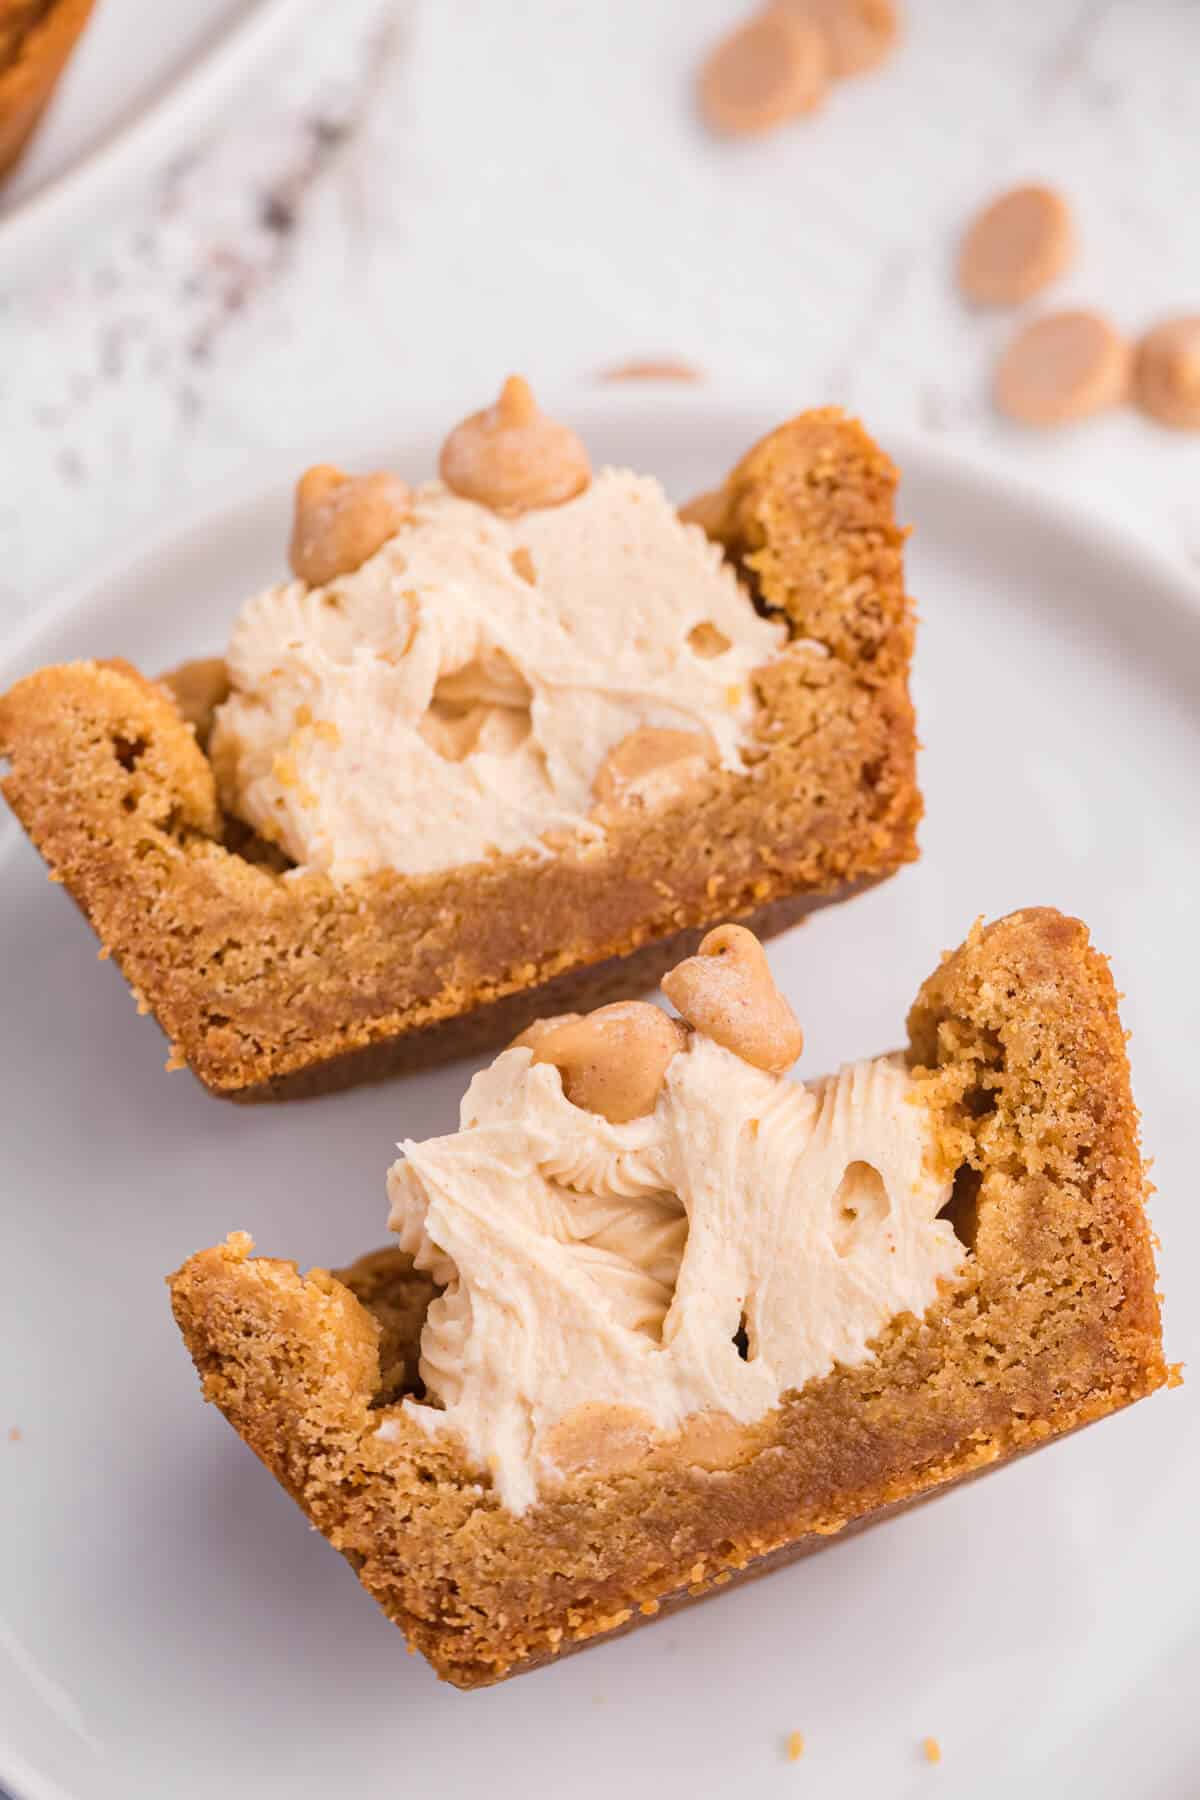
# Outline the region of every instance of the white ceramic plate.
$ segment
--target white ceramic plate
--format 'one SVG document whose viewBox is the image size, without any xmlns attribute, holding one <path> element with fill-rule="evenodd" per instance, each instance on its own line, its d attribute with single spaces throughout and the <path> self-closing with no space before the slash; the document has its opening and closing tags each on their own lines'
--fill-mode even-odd
<svg viewBox="0 0 1200 1800">
<path fill-rule="evenodd" d="M 600 1797 L 818 1794 L 843 1797 L 1066 1795 L 1173 1800 L 1195 1792 L 1200 1596 L 1195 1527 L 1200 1455 L 1193 1390 L 1164 1394 L 1072 1440 L 803 1564 L 526 1679 L 470 1697 L 438 1684 L 199 1392 L 169 1314 L 162 1277 L 192 1251 L 245 1226 L 265 1252 L 334 1265 L 383 1241 L 384 1175 L 396 1138 L 451 1128 L 466 1065 L 305 1105 L 240 1111 L 209 1099 L 187 1074 L 163 1074 L 164 1045 L 11 823 L 0 832 L 0 1155 L 6 1222 L 0 1317 L 0 1773 L 25 1800 L 431 1794 Z M 805 1073 L 896 1044 L 918 981 L 977 916 L 1048 901 L 1086 916 L 1126 990 L 1138 1095 L 1155 1167 L 1171 1355 L 1187 1357 L 1199 1330 L 1191 1292 L 1200 1244 L 1192 1161 L 1196 1043 L 1196 772 L 1200 765 L 1200 615 L 1182 578 L 1135 541 L 1031 491 L 914 446 L 902 447 L 913 584 L 923 615 L 916 681 L 929 812 L 919 867 L 776 942 L 771 957 L 806 1026 Z M 27 638 L 0 675 L 72 654 L 122 652 L 152 669 L 220 643 L 240 596 L 281 566 L 287 508 L 286 482 L 178 532 Z M 708 485 L 772 419 L 771 413 L 686 395 L 624 391 L 573 409 L 597 458 L 656 469 L 679 496 Z M 439 432 L 385 446 L 406 474 L 429 470 Z M 800 1770 L 786 1763 L 783 1740 L 799 1728 L 809 1744 Z M 945 1762 L 932 1772 L 918 1749 L 925 1733 L 941 1739 Z"/>
<path fill-rule="evenodd" d="M 130 181 L 144 178 L 194 135 L 206 131 L 234 88 L 280 41 L 313 0 L 99 0 L 55 92 L 50 107 L 15 172 L 0 187 L 0 265 L 10 275 L 17 258 L 49 247 L 69 230 L 93 219 L 110 196 Z"/>
</svg>

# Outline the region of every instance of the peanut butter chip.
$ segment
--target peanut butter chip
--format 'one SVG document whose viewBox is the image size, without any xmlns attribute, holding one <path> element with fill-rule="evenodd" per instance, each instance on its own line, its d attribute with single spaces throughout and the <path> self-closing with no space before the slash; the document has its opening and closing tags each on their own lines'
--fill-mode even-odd
<svg viewBox="0 0 1200 1800">
<path fill-rule="evenodd" d="M 559 1420 L 543 1434 L 538 1446 L 541 1456 L 564 1477 L 606 1478 L 630 1469 L 646 1458 L 656 1436 L 654 1419 L 641 1409 L 614 1403 L 584 1402 Z"/>
<path fill-rule="evenodd" d="M 535 1020 L 511 1041 L 507 1048 L 526 1047 L 534 1051 L 547 1036 L 561 1026 L 577 1022 L 583 1016 L 577 1013 L 567 1013 L 560 1015 L 554 1015 Z"/>
<path fill-rule="evenodd" d="M 725 529 L 729 508 L 726 492 L 724 488 L 699 494 L 678 509 L 678 516 L 684 522 L 698 525 L 711 539 L 720 540 Z"/>
<path fill-rule="evenodd" d="M 726 135 L 747 135 L 764 132 L 796 116 L 815 110 L 825 98 L 828 73 L 828 53 L 824 34 L 814 23 L 779 3 L 766 8 L 719 43 L 702 66 L 698 87 L 700 109 L 711 129 Z"/>
<path fill-rule="evenodd" d="M 1159 423 L 1180 430 L 1200 430 L 1200 316 L 1183 316 L 1163 322 L 1145 335 L 1135 350 L 1134 396 L 1140 408 Z"/>
<path fill-rule="evenodd" d="M 817 26 L 825 36 L 830 76 L 844 78 L 867 72 L 879 65 L 894 47 L 899 35 L 899 21 L 893 0 L 786 0 L 787 10 Z"/>
<path fill-rule="evenodd" d="M 583 1110 L 597 1113 L 615 1124 L 648 1114 L 654 1109 L 671 1058 L 683 1047 L 687 1037 L 679 1023 L 657 1007 L 644 1002 L 623 1002 L 605 1006 L 585 1016 L 564 1021 L 533 1044 L 533 1063 L 551 1063 L 560 1070 L 565 1097 Z"/>
<path fill-rule="evenodd" d="M 995 401 L 1000 410 L 1015 420 L 1033 425 L 1052 426 L 1079 420 L 1115 406 L 1123 400 L 1128 389 L 1130 356 L 1127 344 L 1103 317 L 1086 311 L 1069 311 L 1043 316 L 1019 332 L 1002 356 L 995 377 Z"/>
<path fill-rule="evenodd" d="M 1012 306 L 1031 298 L 1064 272 L 1073 258 L 1075 243 L 1071 216 L 1065 200 L 1052 189 L 1041 186 L 1024 186 L 1013 189 L 994 200 L 971 222 L 961 246 L 958 265 L 958 285 L 966 298 L 980 305 Z"/>
<path fill-rule="evenodd" d="M 219 657 L 186 662 L 162 675 L 158 681 L 172 693 L 181 717 L 195 728 L 197 740 L 202 748 L 206 746 L 216 709 L 230 696 L 231 684 L 226 662 Z"/>
<path fill-rule="evenodd" d="M 495 405 L 465 419 L 450 434 L 442 448 L 439 467 L 442 479 L 452 491 L 504 515 L 563 504 L 586 489 L 592 477 L 588 453 L 575 433 L 541 413 L 527 383 L 519 376 L 510 376 Z"/>
<path fill-rule="evenodd" d="M 707 734 L 644 726 L 627 735 L 612 750 L 599 769 L 593 783 L 593 795 L 598 806 L 619 807 L 632 805 L 650 808 L 678 797 L 717 760 L 716 746 Z"/>
<path fill-rule="evenodd" d="M 803 1049 L 803 1034 L 795 1015 L 775 984 L 765 953 L 757 938 L 748 929 L 731 923 L 706 934 L 695 956 L 684 961 L 662 978 L 663 991 L 691 1026 L 749 1063 L 774 1074 L 783 1074 Z"/>
<path fill-rule="evenodd" d="M 410 490 L 400 478 L 386 471 L 351 477 L 331 465 L 317 465 L 304 472 L 297 486 L 293 529 L 290 546 L 290 565 L 296 577 L 312 587 L 323 586 L 359 568 L 399 531 L 410 510 Z"/>
</svg>

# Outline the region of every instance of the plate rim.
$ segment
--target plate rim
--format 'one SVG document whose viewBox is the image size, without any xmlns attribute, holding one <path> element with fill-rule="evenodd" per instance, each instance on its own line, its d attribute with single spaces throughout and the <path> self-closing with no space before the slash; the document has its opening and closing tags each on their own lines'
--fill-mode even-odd
<svg viewBox="0 0 1200 1800">
<path fill-rule="evenodd" d="M 62 1787 L 52 1778 L 38 1773 L 20 1753 L 12 1753 L 6 1746 L 1 1746 L 6 1766 L 0 1769 L 0 1800 L 83 1800 L 82 1796 Z"/>
<path fill-rule="evenodd" d="M 245 13 L 224 25 L 206 49 L 184 60 L 162 90 L 100 139 L 98 145 L 57 172 L 0 218 L 0 253 L 4 257 L 6 287 L 22 272 L 15 266 L 60 238 L 81 215 L 108 204 L 117 189 L 153 173 L 170 154 L 180 135 L 192 127 L 200 130 L 229 91 L 255 67 L 312 6 L 314 0 L 252 0 Z"/>
</svg>

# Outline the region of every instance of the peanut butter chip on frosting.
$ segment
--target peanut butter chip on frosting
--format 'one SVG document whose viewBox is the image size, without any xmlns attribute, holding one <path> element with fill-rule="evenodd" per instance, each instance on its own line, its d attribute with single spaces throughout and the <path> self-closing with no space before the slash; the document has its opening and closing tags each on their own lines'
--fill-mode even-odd
<svg viewBox="0 0 1200 1800">
<path fill-rule="evenodd" d="M 1018 333 L 1000 359 L 995 378 L 995 400 L 1001 411 L 1019 422 L 1051 427 L 1079 420 L 1120 404 L 1128 389 L 1130 356 L 1126 343 L 1104 317 L 1087 311 L 1067 311 L 1043 316 Z"/>
<path fill-rule="evenodd" d="M 1071 216 L 1065 200 L 1056 191 L 1044 186 L 1021 186 L 1001 195 L 974 218 L 963 239 L 958 260 L 958 283 L 966 298 L 979 305 L 1010 306 L 1022 303 L 1042 290 L 1065 271 L 1072 260 L 1075 246 Z"/>
<path fill-rule="evenodd" d="M 290 546 L 290 565 L 297 578 L 315 588 L 357 570 L 399 530 L 409 512 L 410 494 L 406 484 L 388 471 L 353 477 L 330 465 L 316 465 L 302 475 L 296 489 L 294 523 Z"/>
<path fill-rule="evenodd" d="M 1200 316 L 1184 316 L 1165 321 L 1146 334 L 1137 347 L 1134 374 L 1134 396 L 1140 408 L 1158 423 L 1180 430 L 1200 430 Z"/>
<path fill-rule="evenodd" d="M 828 53 L 825 36 L 816 25 L 785 4 L 767 7 L 717 45 L 701 69 L 698 87 L 700 110 L 711 129 L 726 135 L 748 135 L 765 132 L 798 115 L 815 110 L 825 97 L 828 73 Z"/>
<path fill-rule="evenodd" d="M 536 1019 L 513 1039 L 507 1048 L 527 1047 L 535 1052 L 545 1038 L 562 1026 L 576 1023 L 583 1015 L 576 1013 L 566 1013 L 559 1015 L 552 1015 Z"/>
<path fill-rule="evenodd" d="M 659 1008 L 644 1002 L 623 1002 L 604 1006 L 582 1017 L 568 1018 L 532 1041 L 534 1063 L 551 1063 L 560 1070 L 564 1094 L 572 1104 L 605 1117 L 611 1123 L 623 1123 L 653 1111 L 671 1059 L 683 1046 L 687 1037 L 679 1023 Z"/>
<path fill-rule="evenodd" d="M 442 448 L 439 465 L 442 479 L 452 491 L 502 514 L 512 515 L 562 504 L 584 491 L 591 481 L 591 467 L 585 447 L 573 431 L 542 414 L 526 381 L 517 374 L 508 378 L 495 405 L 464 419 L 449 435 Z"/>
<path fill-rule="evenodd" d="M 803 1049 L 803 1032 L 790 1006 L 776 986 L 764 950 L 752 931 L 730 923 L 707 933 L 696 953 L 662 978 L 663 991 L 691 1026 L 750 1064 L 774 1074 L 784 1074 Z"/>
</svg>

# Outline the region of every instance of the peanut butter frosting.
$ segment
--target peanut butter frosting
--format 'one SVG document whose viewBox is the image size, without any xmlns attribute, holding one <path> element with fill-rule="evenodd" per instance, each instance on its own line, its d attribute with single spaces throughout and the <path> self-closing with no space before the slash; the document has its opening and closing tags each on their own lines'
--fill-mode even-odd
<svg viewBox="0 0 1200 1800">
<path fill-rule="evenodd" d="M 225 803 L 304 868 L 320 869 L 340 882 L 387 868 L 418 875 L 517 851 L 548 854 L 547 834 L 599 841 L 615 783 L 600 778 L 607 760 L 636 733 L 687 734 L 685 779 L 702 781 L 712 765 L 738 771 L 754 713 L 751 673 L 781 651 L 786 630 L 758 615 L 717 547 L 679 517 L 656 480 L 608 468 L 574 499 L 509 516 L 432 482 L 413 491 L 407 514 L 391 537 L 359 567 L 320 586 L 295 581 L 271 587 L 246 604 L 234 629 L 227 660 L 234 691 L 218 712 L 209 748 Z M 670 780 L 615 782 L 624 805 L 655 806 L 679 791 Z"/>
<path fill-rule="evenodd" d="M 574 1472 L 636 1458 L 686 1430 L 688 1443 L 762 1419 L 786 1393 L 842 1364 L 867 1361 L 875 1335 L 900 1312 L 924 1313 L 965 1256 L 942 1210 L 952 1179 L 937 1161 L 932 1120 L 899 1057 L 858 1063 L 811 1087 L 765 1072 L 696 1030 L 670 1059 L 652 1112 L 617 1123 L 569 1101 L 559 1069 L 524 1042 L 510 1048 L 471 1082 L 457 1134 L 407 1143 L 389 1175 L 390 1223 L 404 1247 L 444 1290 L 430 1305 L 420 1344 L 427 1400 L 404 1405 L 428 1430 L 456 1432 L 474 1464 L 490 1470 L 503 1504 L 517 1514 Z"/>
</svg>

